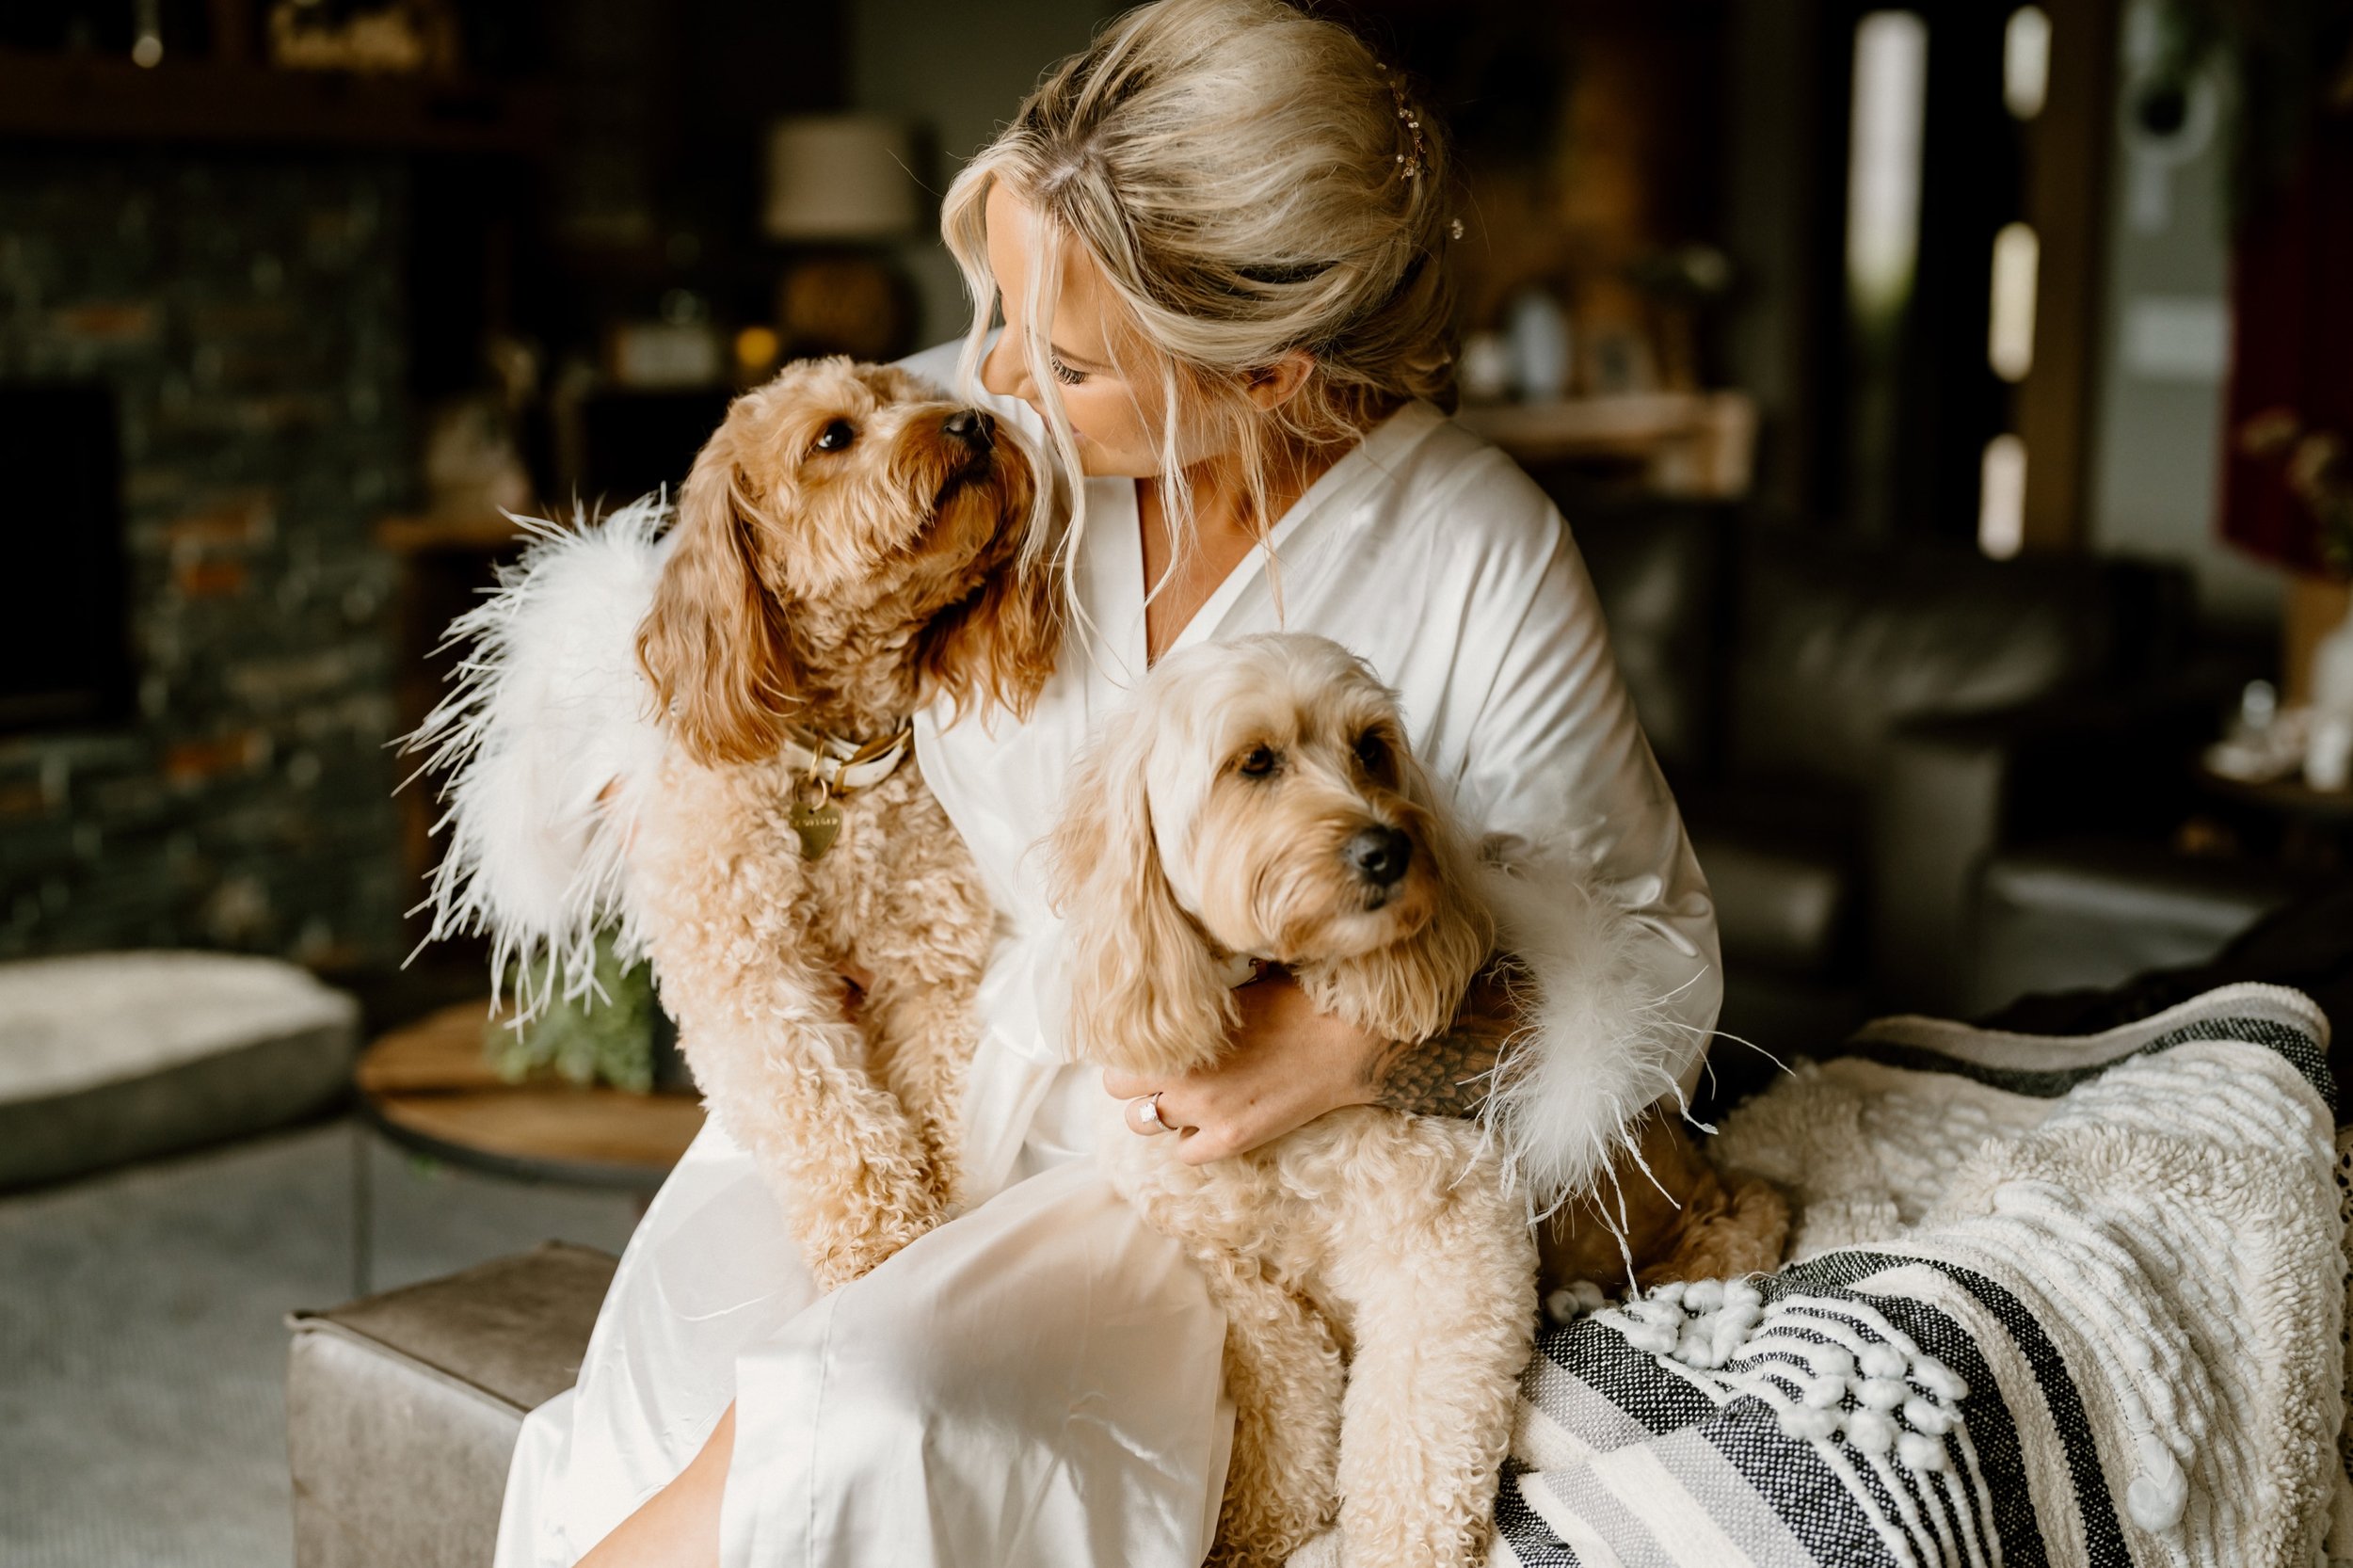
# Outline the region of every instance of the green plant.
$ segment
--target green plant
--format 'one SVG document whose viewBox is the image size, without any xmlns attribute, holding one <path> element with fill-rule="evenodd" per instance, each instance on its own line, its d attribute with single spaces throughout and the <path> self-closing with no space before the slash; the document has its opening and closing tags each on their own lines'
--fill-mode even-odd
<svg viewBox="0 0 2353 1568">
<path fill-rule="evenodd" d="M 652 1090 L 655 996 L 649 967 L 642 962 L 626 967 L 619 958 L 611 932 L 599 936 L 593 986 L 584 995 L 552 999 L 536 1016 L 519 1027 L 499 1019 L 485 1028 L 485 1053 L 504 1080 L 516 1082 L 536 1072 L 550 1070 L 574 1083 L 604 1082 L 638 1094 Z M 510 968 L 505 988 L 512 993 L 517 977 Z"/>
</svg>

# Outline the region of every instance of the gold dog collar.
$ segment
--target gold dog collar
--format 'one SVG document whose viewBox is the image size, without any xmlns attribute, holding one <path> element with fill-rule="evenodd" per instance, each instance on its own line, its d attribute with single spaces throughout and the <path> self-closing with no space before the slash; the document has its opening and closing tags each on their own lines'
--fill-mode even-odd
<svg viewBox="0 0 2353 1568">
<path fill-rule="evenodd" d="M 795 729 L 788 731 L 782 752 L 783 760 L 796 775 L 820 781 L 832 795 L 849 794 L 881 782 L 899 767 L 911 750 L 912 728 L 908 723 L 890 735 L 856 744 L 838 737 Z"/>
<path fill-rule="evenodd" d="M 789 823 L 799 840 L 804 860 L 812 861 L 822 856 L 834 843 L 841 824 L 836 799 L 883 782 L 898 768 L 911 751 L 912 725 L 904 725 L 893 734 L 858 744 L 833 736 L 797 730 L 789 732 L 780 755 L 796 776 Z"/>
</svg>

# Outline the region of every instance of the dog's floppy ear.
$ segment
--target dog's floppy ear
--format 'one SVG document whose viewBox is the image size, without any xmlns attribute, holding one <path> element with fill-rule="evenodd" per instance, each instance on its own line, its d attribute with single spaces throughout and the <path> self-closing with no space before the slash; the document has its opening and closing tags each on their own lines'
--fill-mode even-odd
<svg viewBox="0 0 2353 1568">
<path fill-rule="evenodd" d="M 1238 1013 L 1200 929 L 1179 905 L 1165 877 L 1153 831 L 1147 790 L 1149 723 L 1132 711 L 1115 715 L 1082 760 L 1066 795 L 1062 818 L 1048 840 L 1052 897 L 1071 934 L 1071 1031 L 1080 1054 L 1101 1064 L 1153 1076 L 1173 1076 L 1207 1066 L 1218 1058 Z"/>
<path fill-rule="evenodd" d="M 1057 492 L 1050 481 L 1039 479 L 1040 465 L 1029 443 L 1009 424 L 1000 424 L 1000 438 L 1011 448 L 993 485 L 1000 502 L 1000 527 L 984 554 L 982 581 L 966 600 L 935 618 L 926 632 L 921 664 L 932 692 L 948 696 L 958 717 L 974 706 L 1000 706 L 1025 719 L 1053 669 L 1060 646 L 1066 574 L 1059 549 L 1028 547 L 1044 542 Z"/>
<path fill-rule="evenodd" d="M 1436 910 L 1424 927 L 1411 938 L 1357 962 L 1357 987 L 1373 1025 L 1393 1037 L 1417 1041 L 1438 1032 L 1451 1024 L 1465 990 L 1489 957 L 1495 942 L 1494 920 L 1478 893 L 1471 850 L 1456 824 L 1452 809 L 1417 757 L 1399 747 L 1400 792 L 1416 809 L 1417 834 L 1431 856 L 1439 889 Z"/>
<path fill-rule="evenodd" d="M 782 614 L 759 576 L 750 524 L 743 515 L 731 423 L 723 424 L 700 452 L 680 494 L 673 548 L 637 640 L 638 659 L 651 683 L 661 716 L 693 760 L 705 765 L 756 760 L 773 755 L 780 744 L 794 686 Z"/>
<path fill-rule="evenodd" d="M 1006 709 L 1025 719 L 1055 664 L 1062 627 L 1063 574 L 1058 558 L 1029 562 L 1010 558 L 998 563 L 972 595 L 934 620 L 927 635 L 923 667 L 935 690 L 950 697 L 958 717 L 977 701 Z M 1017 554 L 1018 545 L 1010 541 L 1003 547 L 1009 556 Z"/>
</svg>

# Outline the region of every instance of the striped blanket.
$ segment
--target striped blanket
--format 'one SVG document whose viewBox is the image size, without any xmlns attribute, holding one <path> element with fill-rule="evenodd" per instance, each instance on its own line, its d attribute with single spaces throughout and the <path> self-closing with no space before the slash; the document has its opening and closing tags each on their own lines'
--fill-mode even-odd
<svg viewBox="0 0 2353 1568">
<path fill-rule="evenodd" d="M 2027 1038 L 1912 1017 L 1878 1022 L 1831 1060 L 1808 1064 L 1725 1121 L 1717 1158 L 1781 1182 L 1799 1209 L 1790 1264 L 1771 1278 L 1669 1288 L 1548 1329 L 1524 1383 L 1520 1427 L 1498 1502 L 1496 1564 L 1668 1565 L 2314 1564 L 2353 1544 L 2341 1439 L 2345 1375 L 2345 1168 L 2335 1144 L 2325 1018 L 2300 993 L 2242 984 L 2213 992 L 2133 1027 L 2081 1039 Z"/>
</svg>

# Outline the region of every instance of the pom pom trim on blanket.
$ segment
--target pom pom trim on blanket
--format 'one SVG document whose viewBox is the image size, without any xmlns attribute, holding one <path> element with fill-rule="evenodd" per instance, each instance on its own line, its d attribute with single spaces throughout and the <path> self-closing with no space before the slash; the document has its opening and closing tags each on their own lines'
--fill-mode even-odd
<svg viewBox="0 0 2353 1568">
<path fill-rule="evenodd" d="M 1726 1118 L 1718 1158 L 1785 1183 L 1799 1205 L 1796 1263 L 1751 1281 L 1671 1288 L 1545 1333 L 1525 1379 L 1512 1459 L 1498 1500 L 1494 1564 L 1546 1565 L 1621 1560 L 1664 1564 L 2181 1563 L 2230 1568 L 2309 1563 L 2353 1544 L 2353 1486 L 2345 1474 L 2345 1198 L 2326 1055 L 2328 1022 L 2305 997 L 2277 987 L 2238 984 L 2097 1037 L 2036 1039 L 1919 1018 L 1886 1019 Z"/>
</svg>

